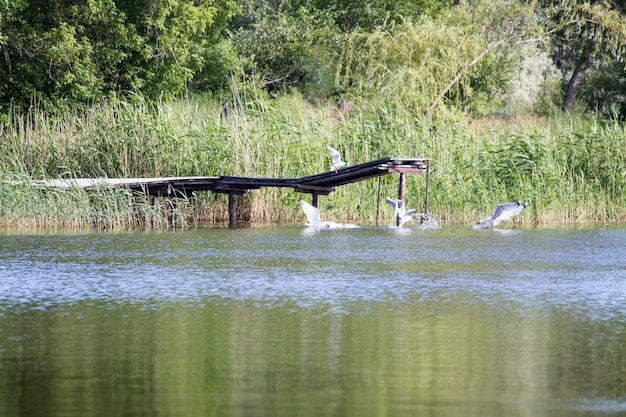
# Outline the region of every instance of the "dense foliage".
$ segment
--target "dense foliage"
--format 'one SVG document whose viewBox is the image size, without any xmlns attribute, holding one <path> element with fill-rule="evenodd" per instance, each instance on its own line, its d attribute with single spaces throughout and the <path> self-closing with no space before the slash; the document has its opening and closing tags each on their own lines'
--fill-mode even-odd
<svg viewBox="0 0 626 417">
<path fill-rule="evenodd" d="M 563 104 L 566 109 L 570 111 L 574 110 L 575 100 L 586 72 L 602 72 L 606 75 L 607 63 L 621 62 L 621 68 L 614 68 L 614 77 L 618 78 L 623 77 L 626 60 L 626 2 L 620 2 L 563 0 L 558 2 L 546 2 L 545 10 L 548 17 L 545 24 L 552 32 L 553 47 L 555 52 L 555 62 L 567 70 L 568 81 L 564 94 Z M 599 103 L 601 109 L 603 106 L 614 107 L 613 103 Z M 599 83 L 595 87 L 602 87 L 607 85 Z M 620 107 L 625 104 L 622 99 Z M 623 112 L 622 117 L 626 116 Z"/>
<path fill-rule="evenodd" d="M 160 1 L 110 0 L 20 0 L 0 2 L 0 11 L 0 114 L 6 115 L 12 108 L 22 111 L 35 104 L 51 110 L 63 105 L 89 105 L 114 96 L 136 94 L 149 99 L 179 97 L 184 93 L 209 93 L 227 96 L 232 82 L 251 82 L 271 94 L 296 89 L 310 99 L 337 99 L 344 96 L 353 100 L 399 94 L 409 113 L 432 113 L 433 109 L 476 115 L 515 111 L 512 83 L 524 75 L 520 73 L 528 42 L 538 42 L 539 50 L 549 54 L 561 73 L 564 83 L 551 81 L 542 88 L 543 111 L 558 87 L 563 105 L 571 112 L 579 89 L 589 92 L 602 85 L 602 94 L 584 95 L 579 103 L 624 117 L 624 86 L 619 81 L 624 75 L 624 61 L 626 26 L 624 2 L 595 0 L 525 1 L 492 1 L 378 0 L 357 2 L 345 0 L 164 0 Z M 397 90 L 405 80 L 410 89 Z M 536 84 L 523 87 L 537 90 Z"/>
<path fill-rule="evenodd" d="M 61 103 L 82 104 L 97 102 L 108 95 L 139 92 L 148 97 L 173 96 L 185 90 L 186 85 L 202 66 L 201 53 L 203 49 L 217 43 L 220 34 L 237 10 L 234 0 L 189 1 L 184 0 L 136 1 L 91 0 L 56 1 L 21 0 L 17 2 L 2 2 L 0 29 L 4 59 L 0 61 L 0 102 L 5 112 L 11 103 L 22 109 L 37 101 L 48 109 Z"/>
</svg>

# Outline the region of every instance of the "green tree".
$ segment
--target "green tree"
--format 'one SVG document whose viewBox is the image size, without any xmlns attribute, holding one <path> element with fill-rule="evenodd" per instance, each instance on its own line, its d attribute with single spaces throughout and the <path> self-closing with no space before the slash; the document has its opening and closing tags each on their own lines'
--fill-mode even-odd
<svg viewBox="0 0 626 417">
<path fill-rule="evenodd" d="M 343 0 L 312 0 L 313 7 L 318 10 L 324 10 L 332 16 L 338 28 L 344 32 L 351 32 L 357 29 L 370 32 L 381 26 L 391 23 L 398 23 L 405 19 L 411 19 L 416 18 L 423 14 L 434 16 L 443 10 L 453 5 L 453 1 L 429 0 L 373 0 L 365 1 Z"/>
<path fill-rule="evenodd" d="M 354 31 L 370 33 L 380 26 L 402 21 L 406 17 L 418 16 L 425 13 L 435 15 L 452 5 L 452 1 L 426 0 L 378 0 L 364 1 L 342 0 L 242 0 L 240 14 L 233 20 L 231 44 L 243 63 L 244 71 L 249 74 L 254 73 L 270 92 L 296 87 L 309 97 L 327 96 L 334 91 L 334 75 L 340 52 L 348 34 Z"/>
<path fill-rule="evenodd" d="M 204 48 L 219 42 L 219 36 L 238 9 L 235 0 L 154 0 L 146 2 L 138 0 L 134 2 L 134 10 L 140 10 L 135 15 L 142 18 L 138 20 L 132 20 L 139 32 L 143 34 L 145 44 L 148 49 L 147 73 L 142 91 L 153 97 L 162 94 L 176 94 L 184 90 L 195 73 L 201 70 L 203 63 L 201 55 Z"/>
<path fill-rule="evenodd" d="M 0 43 L 4 59 L 0 61 L 0 100 L 22 107 L 28 106 L 35 96 L 43 105 L 52 107 L 60 102 L 81 103 L 96 101 L 107 95 L 134 91 L 149 97 L 174 95 L 183 91 L 192 77 L 202 66 L 202 60 L 197 51 L 209 44 L 217 42 L 219 34 L 237 9 L 235 0 L 163 0 L 146 2 L 137 0 L 118 1 L 110 0 L 22 0 L 19 8 L 4 6 L 5 11 L 11 11 L 9 22 L 4 18 L 0 21 L 4 42 Z"/>
<path fill-rule="evenodd" d="M 19 13 L 26 5 L 25 0 L 2 0 L 0 3 L 0 45 L 4 45 L 12 34 L 12 26 L 14 21 Z"/>
<path fill-rule="evenodd" d="M 497 97 L 508 88 L 514 62 L 507 48 L 514 41 L 535 35 L 540 28 L 535 24 L 534 9 L 524 4 L 505 1 L 477 1 L 470 4 L 465 2 L 433 18 L 427 15 L 369 33 L 355 32 L 343 50 L 341 70 L 338 79 L 340 85 L 350 94 L 397 105 L 414 115 L 423 114 L 429 115 L 439 106 L 440 111 L 451 110 L 483 114 L 494 110 L 498 104 Z"/>
<path fill-rule="evenodd" d="M 20 12 L 26 5 L 25 0 L 18 0 L 12 1 L 8 0 L 0 1 L 0 48 L 5 49 L 8 44 L 15 38 L 14 24 Z M 9 82 L 0 71 L 0 92 L 9 88 Z M 0 113 L 2 113 L 6 107 L 6 103 L 0 101 Z"/>
<path fill-rule="evenodd" d="M 584 76 L 591 69 L 598 66 L 604 66 L 606 62 L 615 60 L 623 63 L 626 56 L 626 19 L 624 3 L 601 1 L 561 0 L 556 2 L 545 2 L 545 8 L 548 18 L 546 22 L 557 50 L 556 55 L 557 60 L 563 67 L 571 72 L 564 95 L 563 104 L 565 109 L 572 111 Z"/>
<path fill-rule="evenodd" d="M 606 117 L 618 117 L 622 120 L 626 120 L 626 69 L 623 63 L 616 61 L 607 61 L 600 65 L 596 65 L 592 71 L 583 79 L 577 100 L 584 102 L 587 107 L 596 111 Z"/>
<path fill-rule="evenodd" d="M 246 22 L 245 27 L 240 27 L 233 33 L 231 42 L 241 59 L 246 73 L 255 75 L 270 92 L 280 91 L 295 87 L 299 89 L 309 96 L 323 96 L 329 94 L 333 86 L 332 77 L 336 60 L 336 51 L 341 35 L 336 32 L 324 13 L 314 13 L 304 8 L 294 11 L 281 8 L 277 10 L 268 7 L 256 9 L 254 16 Z"/>
<path fill-rule="evenodd" d="M 453 1 L 429 0 L 326 0 L 238 0 L 241 6 L 241 13 L 233 22 L 233 27 L 249 29 L 259 16 L 271 11 L 276 12 L 280 11 L 289 15 L 294 16 L 301 14 L 303 9 L 312 15 L 321 14 L 327 15 L 335 30 L 342 33 L 348 33 L 354 30 L 372 31 L 379 26 L 388 24 L 392 22 L 399 22 L 404 19 L 417 17 L 423 14 L 435 15 L 453 5 Z"/>
</svg>

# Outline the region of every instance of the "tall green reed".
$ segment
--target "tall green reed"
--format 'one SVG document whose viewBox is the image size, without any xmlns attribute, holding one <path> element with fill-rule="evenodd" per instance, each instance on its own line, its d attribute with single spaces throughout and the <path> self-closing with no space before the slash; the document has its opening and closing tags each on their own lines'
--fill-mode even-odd
<svg viewBox="0 0 626 417">
<path fill-rule="evenodd" d="M 440 123 L 432 119 L 418 120 L 385 106 L 355 103 L 351 112 L 344 113 L 333 103 L 311 104 L 297 94 L 269 98 L 245 86 L 233 88 L 230 98 L 194 97 L 169 103 L 150 103 L 138 97 L 131 101 L 110 101 L 79 111 L 64 110 L 52 116 L 35 108 L 27 115 L 14 114 L 2 128 L 0 177 L 5 180 L 0 187 L 0 223 L 31 223 L 36 225 L 63 224 L 110 228 L 133 227 L 188 227 L 204 222 L 227 222 L 227 195 L 199 193 L 190 199 L 156 200 L 124 190 L 41 190 L 23 181 L 18 187 L 12 181 L 48 178 L 189 176 L 196 175 L 238 175 L 256 177 L 300 177 L 330 170 L 326 144 L 338 148 L 350 165 L 390 156 L 420 156 L 432 158 L 430 178 L 429 213 L 440 221 L 470 223 L 489 215 L 498 203 L 514 200 L 529 202 L 529 207 L 515 221 L 532 224 L 579 220 L 621 220 L 626 212 L 626 134 L 621 124 L 565 115 L 546 119 L 531 118 L 479 124 L 464 121 Z M 318 201 L 324 219 L 373 224 L 377 217 L 383 225 L 393 218 L 383 198 L 398 196 L 398 175 L 391 175 L 380 178 L 381 201 L 377 199 L 379 182 L 378 178 L 344 186 Z M 298 201 L 311 197 L 288 189 L 260 189 L 237 198 L 238 219 L 259 222 L 304 222 Z M 407 179 L 406 206 L 422 211 L 425 193 L 424 175 L 408 175 Z M 223 101 L 229 101 L 229 115 L 222 118 L 220 111 Z"/>
</svg>

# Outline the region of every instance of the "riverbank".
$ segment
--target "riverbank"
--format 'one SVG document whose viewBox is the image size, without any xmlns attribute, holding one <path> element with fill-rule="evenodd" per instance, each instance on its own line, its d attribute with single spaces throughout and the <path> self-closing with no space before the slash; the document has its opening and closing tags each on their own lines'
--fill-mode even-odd
<svg viewBox="0 0 626 417">
<path fill-rule="evenodd" d="M 330 160 L 325 145 L 335 146 L 350 165 L 389 156 L 431 157 L 429 213 L 442 222 L 469 223 L 486 216 L 500 202 L 522 200 L 530 205 L 515 221 L 530 225 L 583 221 L 618 222 L 626 217 L 626 132 L 619 122 L 566 116 L 497 118 L 478 120 L 425 121 L 379 108 L 355 105 L 348 112 L 332 104 L 312 105 L 296 95 L 270 99 L 249 99 L 230 102 L 228 116 L 221 112 L 221 99 L 197 98 L 166 104 L 143 101 L 103 103 L 83 111 L 50 115 L 33 109 L 28 115 L 12 115 L 2 127 L 0 179 L 26 180 L 47 178 L 197 176 L 228 175 L 281 178 L 306 176 L 330 170 Z M 0 226 L 125 228 L 132 227 L 186 227 L 228 221 L 228 196 L 201 192 L 190 199 L 162 200 L 156 205 L 147 198 L 122 189 L 85 192 L 81 190 L 47 191 L 26 185 L 17 187 L 9 182 L 0 183 Z M 236 198 L 238 221 L 265 223 L 299 223 L 304 219 L 298 202 L 304 195 L 283 189 L 261 189 Z M 318 201 L 325 219 L 363 224 L 376 223 L 378 179 L 343 186 Z M 423 208 L 424 178 L 409 174 L 406 186 L 406 207 Z M 381 197 L 397 195 L 397 177 L 389 176 L 381 179 Z M 392 218 L 386 207 L 380 206 L 379 215 L 382 223 Z"/>
</svg>

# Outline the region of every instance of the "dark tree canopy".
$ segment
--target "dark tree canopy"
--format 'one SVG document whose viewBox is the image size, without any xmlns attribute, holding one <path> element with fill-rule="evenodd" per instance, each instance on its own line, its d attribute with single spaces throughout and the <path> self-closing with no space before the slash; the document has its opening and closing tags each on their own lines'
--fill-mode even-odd
<svg viewBox="0 0 626 417">
<path fill-rule="evenodd" d="M 178 0 L 141 1 L 87 0 L 24 0 L 7 5 L 4 1 L 3 18 L 0 22 L 0 36 L 3 58 L 0 62 L 0 98 L 5 107 L 10 103 L 19 107 L 27 106 L 34 98 L 43 105 L 54 105 L 59 102 L 83 103 L 96 101 L 107 95 L 135 91 L 140 92 L 148 97 L 177 94 L 185 88 L 186 84 L 200 67 L 197 51 L 217 40 L 219 34 L 237 10 L 235 0 L 212 0 L 208 1 Z"/>
</svg>

